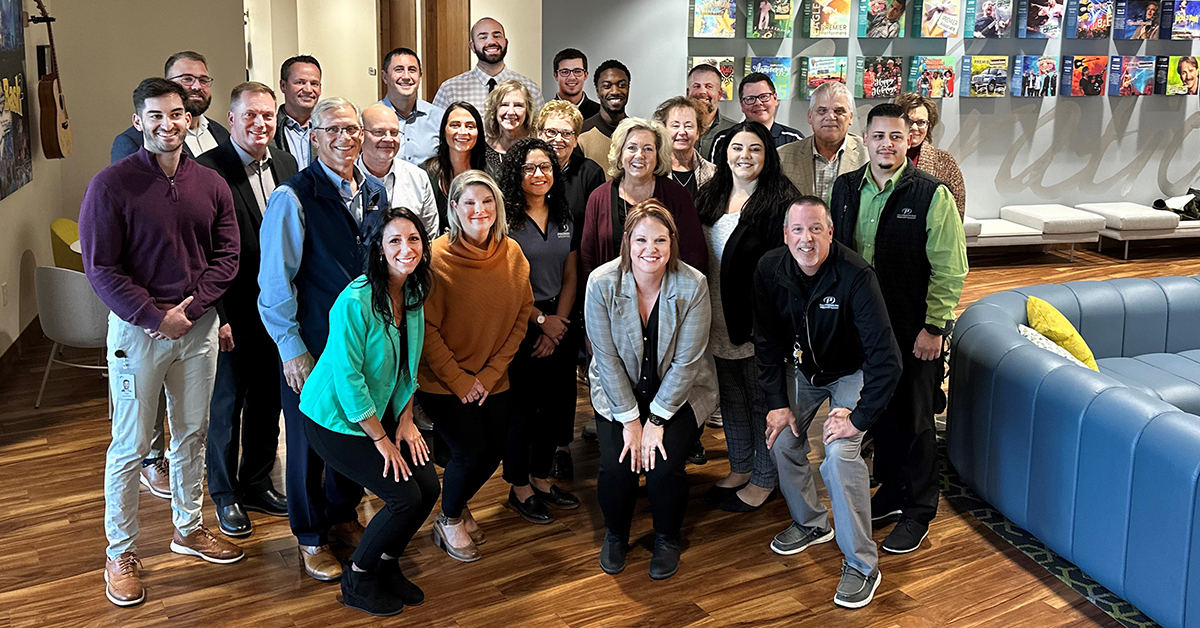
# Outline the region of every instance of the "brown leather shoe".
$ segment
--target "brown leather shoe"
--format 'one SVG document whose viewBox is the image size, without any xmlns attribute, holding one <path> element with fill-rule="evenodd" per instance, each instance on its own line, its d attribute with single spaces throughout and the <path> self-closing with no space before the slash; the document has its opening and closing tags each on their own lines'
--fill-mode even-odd
<svg viewBox="0 0 1200 628">
<path fill-rule="evenodd" d="M 244 552 L 240 547 L 224 539 L 217 537 L 204 527 L 200 526 L 190 534 L 185 536 L 176 528 L 169 548 L 175 553 L 200 557 L 204 560 L 212 563 L 225 564 L 236 562 L 244 558 Z"/>
<path fill-rule="evenodd" d="M 454 546 L 449 543 L 445 529 L 450 520 L 443 515 L 439 515 L 435 521 L 432 530 L 433 542 L 435 546 L 443 548 L 449 556 L 462 562 L 474 562 L 480 559 L 481 555 L 476 545 L 470 541 L 464 546 Z"/>
<path fill-rule="evenodd" d="M 122 554 L 115 560 L 106 560 L 104 577 L 106 584 L 106 597 L 114 604 L 120 606 L 131 606 L 143 602 L 145 598 L 145 590 L 141 584 L 139 570 L 142 564 L 133 551 Z"/>
<path fill-rule="evenodd" d="M 167 499 L 171 499 L 171 492 L 169 478 L 169 467 L 168 462 L 165 457 L 156 458 L 153 464 L 141 467 L 140 478 L 141 484 L 145 485 L 153 496 Z"/>
<path fill-rule="evenodd" d="M 356 520 L 333 525 L 330 530 L 328 535 L 331 540 L 335 540 L 343 543 L 352 548 L 356 548 L 361 541 L 365 529 L 363 525 Z"/>
<path fill-rule="evenodd" d="M 318 581 L 327 582 L 339 580 L 343 573 L 343 567 L 327 545 L 315 546 L 298 545 L 301 562 L 301 568 L 304 573 Z"/>
</svg>

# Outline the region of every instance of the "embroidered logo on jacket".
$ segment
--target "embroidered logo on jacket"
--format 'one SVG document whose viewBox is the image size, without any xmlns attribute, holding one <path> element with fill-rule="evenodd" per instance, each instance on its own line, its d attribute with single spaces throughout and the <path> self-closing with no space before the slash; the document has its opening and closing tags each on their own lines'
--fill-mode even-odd
<svg viewBox="0 0 1200 628">
<path fill-rule="evenodd" d="M 901 219 L 906 219 L 915 220 L 917 216 L 911 208 L 903 208 L 896 216 L 896 218 Z"/>
<path fill-rule="evenodd" d="M 835 310 L 839 309 L 839 305 L 838 305 L 834 296 L 827 296 L 822 299 L 819 305 L 819 309 L 828 310 Z"/>
</svg>

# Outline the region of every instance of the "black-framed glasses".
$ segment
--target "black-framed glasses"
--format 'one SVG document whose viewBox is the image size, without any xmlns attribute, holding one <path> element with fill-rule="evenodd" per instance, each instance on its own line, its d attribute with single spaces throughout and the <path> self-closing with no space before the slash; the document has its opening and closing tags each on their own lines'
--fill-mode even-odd
<svg viewBox="0 0 1200 628">
<path fill-rule="evenodd" d="M 543 128 L 540 133 L 547 140 L 552 140 L 560 136 L 564 140 L 568 141 L 576 136 L 576 132 L 569 130 L 562 130 L 547 128 Z"/>
<path fill-rule="evenodd" d="M 355 125 L 351 125 L 344 127 L 335 126 L 323 127 L 314 127 L 331 135 L 337 136 L 343 133 L 351 137 L 357 136 L 363 131 L 362 127 Z"/>
<path fill-rule="evenodd" d="M 552 174 L 553 170 L 553 166 L 549 161 L 536 164 L 526 164 L 522 165 L 522 172 L 526 175 L 533 175 L 535 172 L 539 171 L 545 174 Z"/>
<path fill-rule="evenodd" d="M 740 102 L 744 105 L 749 106 L 753 105 L 756 101 L 764 105 L 770 103 L 776 96 L 776 94 L 772 92 L 768 92 L 758 95 L 744 96 L 740 98 Z"/>
<path fill-rule="evenodd" d="M 565 78 L 572 76 L 579 78 L 584 78 L 587 74 L 587 70 L 582 68 L 562 68 L 555 72 L 556 75 Z"/>
<path fill-rule="evenodd" d="M 214 79 L 208 76 L 197 76 L 189 74 L 183 74 L 167 79 L 179 83 L 184 86 L 189 87 L 198 84 L 205 86 L 210 86 Z"/>
</svg>

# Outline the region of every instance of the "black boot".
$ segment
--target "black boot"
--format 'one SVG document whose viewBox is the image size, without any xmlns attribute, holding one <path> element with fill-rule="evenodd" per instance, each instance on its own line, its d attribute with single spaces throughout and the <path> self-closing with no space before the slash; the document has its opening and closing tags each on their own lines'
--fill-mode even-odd
<svg viewBox="0 0 1200 628">
<path fill-rule="evenodd" d="M 624 569 L 626 565 L 626 555 L 629 547 L 628 542 L 617 537 L 611 533 L 607 533 L 600 554 L 600 566 L 604 572 L 611 575 L 615 575 L 621 573 Z"/>
<path fill-rule="evenodd" d="M 653 555 L 649 567 L 649 576 L 655 580 L 663 580 L 671 577 L 678 571 L 681 548 L 681 544 L 677 536 L 658 534 L 656 537 Z"/>
<path fill-rule="evenodd" d="M 425 596 L 422 590 L 416 585 L 406 578 L 399 567 L 397 559 L 381 559 L 379 563 L 378 578 L 385 582 L 390 590 L 398 596 L 405 606 L 419 606 L 424 602 Z"/>
<path fill-rule="evenodd" d="M 344 569 L 341 583 L 343 602 L 346 606 L 360 610 L 374 616 L 390 616 L 398 614 L 402 611 L 404 605 L 400 597 L 391 591 L 384 580 L 380 580 L 378 572 L 374 573 L 355 571 L 351 564 L 347 564 Z"/>
</svg>

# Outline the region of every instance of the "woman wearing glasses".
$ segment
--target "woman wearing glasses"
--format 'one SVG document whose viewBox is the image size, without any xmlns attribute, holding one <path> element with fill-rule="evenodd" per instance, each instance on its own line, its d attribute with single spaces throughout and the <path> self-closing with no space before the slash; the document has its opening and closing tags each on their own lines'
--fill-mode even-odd
<svg viewBox="0 0 1200 628">
<path fill-rule="evenodd" d="M 483 170 L 487 168 L 485 153 L 486 145 L 481 137 L 482 119 L 476 108 L 470 103 L 461 101 L 450 104 L 443 116 L 439 129 L 438 153 L 422 165 L 428 175 L 433 189 L 439 217 L 440 231 L 444 233 L 448 227 L 447 214 L 447 196 L 453 179 L 469 170 Z"/>
<path fill-rule="evenodd" d="M 536 112 L 532 97 L 526 87 L 518 81 L 511 80 L 500 83 L 489 93 L 485 103 L 484 122 L 488 149 L 487 158 L 490 172 L 495 176 L 499 171 L 503 156 L 516 141 L 532 135 L 532 120 Z"/>
<path fill-rule="evenodd" d="M 910 124 L 908 157 L 915 166 L 945 183 L 954 197 L 960 219 L 965 215 L 966 197 L 965 183 L 959 166 L 951 154 L 932 145 L 931 136 L 939 121 L 937 104 L 931 99 L 912 92 L 901 93 L 893 102 L 905 110 Z"/>
</svg>

